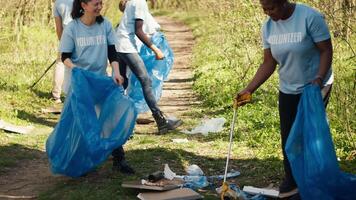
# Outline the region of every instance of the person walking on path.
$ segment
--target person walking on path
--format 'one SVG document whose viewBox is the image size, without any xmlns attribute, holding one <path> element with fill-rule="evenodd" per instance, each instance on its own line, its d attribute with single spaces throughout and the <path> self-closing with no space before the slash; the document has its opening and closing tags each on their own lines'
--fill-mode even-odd
<svg viewBox="0 0 356 200">
<path fill-rule="evenodd" d="M 325 107 L 327 105 L 333 81 L 333 76 L 331 67 L 333 50 L 329 30 L 324 18 L 318 11 L 305 5 L 292 3 L 287 0 L 260 0 L 261 5 L 263 10 L 269 17 L 263 25 L 262 29 L 264 54 L 263 61 L 252 80 L 245 89 L 237 93 L 235 100 L 235 104 L 242 100 L 242 96 L 250 95 L 266 81 L 274 72 L 278 63 L 279 83 L 279 107 L 280 123 L 284 170 L 285 170 L 285 177 L 279 188 L 281 198 L 288 197 L 298 193 L 297 185 L 293 177 L 289 161 L 286 155 L 285 148 L 286 143 L 297 112 L 298 103 L 300 99 L 303 88 L 310 83 L 319 85 L 322 89 L 323 98 Z"/>
<path fill-rule="evenodd" d="M 52 96 L 55 102 L 57 103 L 61 103 L 61 98 L 62 88 L 64 93 L 67 93 L 69 85 L 70 70 L 66 69 L 64 64 L 63 63 L 60 58 L 60 54 L 58 52 L 58 57 L 56 62 L 55 69 L 53 75 L 52 92 Z M 73 0 L 56 0 L 54 4 L 53 10 L 53 14 L 55 21 L 55 27 L 57 36 L 59 41 L 60 41 L 63 31 L 65 27 L 72 19 L 71 14 L 73 2 Z"/>
<path fill-rule="evenodd" d="M 138 79 L 140 82 L 142 87 L 145 100 L 152 113 L 157 125 L 159 134 L 164 134 L 171 130 L 175 129 L 183 123 L 180 119 L 167 119 L 159 108 L 152 92 L 152 84 L 147 72 L 145 65 L 142 59 L 139 55 L 135 37 L 136 36 L 141 40 L 143 44 L 150 48 L 155 54 L 158 60 L 164 59 L 164 55 L 160 49 L 153 44 L 143 30 L 144 22 L 151 18 L 147 4 L 145 0 L 124 0 L 124 12 L 119 25 L 116 30 L 118 41 L 117 45 L 115 46 L 119 56 L 120 62 L 120 72 L 125 80 L 123 85 L 125 89 L 128 85 L 128 80 L 126 76 L 126 67 L 128 66 Z"/>
<path fill-rule="evenodd" d="M 111 24 L 106 18 L 102 17 L 100 13 L 102 8 L 102 0 L 74 0 L 73 5 L 73 9 L 71 14 L 73 21 L 67 25 L 62 36 L 60 48 L 61 56 L 63 63 L 70 69 L 74 67 L 80 67 L 100 75 L 107 76 L 107 61 L 109 61 L 113 69 L 112 77 L 115 83 L 119 85 L 123 85 L 124 79 L 120 74 L 119 67 L 119 59 L 115 47 L 117 40 Z M 113 168 L 127 174 L 133 174 L 134 170 L 130 167 L 126 161 L 123 148 L 121 146 L 113 152 Z"/>
</svg>

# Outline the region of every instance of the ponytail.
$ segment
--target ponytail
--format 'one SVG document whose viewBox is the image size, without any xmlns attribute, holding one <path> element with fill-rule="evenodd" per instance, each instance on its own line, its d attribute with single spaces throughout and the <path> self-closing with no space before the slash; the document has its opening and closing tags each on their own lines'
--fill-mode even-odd
<svg viewBox="0 0 356 200">
<path fill-rule="evenodd" d="M 81 6 L 82 1 L 83 3 L 87 3 L 92 0 L 74 0 L 73 3 L 71 15 L 72 19 L 76 19 L 81 17 L 84 13 L 84 11 L 82 7 Z M 96 17 L 96 22 L 100 23 L 99 24 L 103 22 L 104 20 L 104 19 L 101 15 Z"/>
</svg>

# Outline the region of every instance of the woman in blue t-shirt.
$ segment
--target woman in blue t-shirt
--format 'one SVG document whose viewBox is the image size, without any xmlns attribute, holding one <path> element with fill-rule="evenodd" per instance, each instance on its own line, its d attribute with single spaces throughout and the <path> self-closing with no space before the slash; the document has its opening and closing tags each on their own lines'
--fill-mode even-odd
<svg viewBox="0 0 356 200">
<path fill-rule="evenodd" d="M 69 68 L 78 67 L 85 69 L 100 75 L 107 75 L 107 62 L 109 61 L 113 69 L 112 77 L 115 83 L 122 86 L 124 80 L 119 71 L 119 61 L 115 47 L 117 40 L 112 27 L 111 23 L 100 14 L 102 7 L 102 0 L 74 0 L 73 5 L 73 9 L 71 15 L 73 19 L 66 27 L 61 38 L 60 50 L 63 63 Z M 131 174 L 135 171 L 126 163 L 123 147 L 113 150 L 113 169 L 117 169 L 124 173 Z"/>
<path fill-rule="evenodd" d="M 263 61 L 252 80 L 247 87 L 237 94 L 235 100 L 235 104 L 240 105 L 244 103 L 245 97 L 250 95 L 272 75 L 278 63 L 279 83 L 279 108 L 281 135 L 284 160 L 285 177 L 279 188 L 280 192 L 280 196 L 284 198 L 298 193 L 298 188 L 292 175 L 291 168 L 285 150 L 285 145 L 291 128 L 296 116 L 298 103 L 303 89 L 307 84 L 311 83 L 319 85 L 322 89 L 325 106 L 327 104 L 333 80 L 331 67 L 333 50 L 329 31 L 322 14 L 315 10 L 305 5 L 292 3 L 287 0 L 260 0 L 263 11 L 269 16 L 262 28 L 264 53 Z"/>
</svg>

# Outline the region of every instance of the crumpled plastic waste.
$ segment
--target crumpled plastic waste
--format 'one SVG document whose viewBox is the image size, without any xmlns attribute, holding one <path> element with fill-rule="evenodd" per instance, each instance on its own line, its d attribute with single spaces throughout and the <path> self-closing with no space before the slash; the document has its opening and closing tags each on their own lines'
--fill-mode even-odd
<svg viewBox="0 0 356 200">
<path fill-rule="evenodd" d="M 175 178 L 179 178 L 184 180 L 183 188 L 184 187 L 185 187 L 193 189 L 197 189 L 206 187 L 210 185 L 210 184 L 209 180 L 220 179 L 221 177 L 221 181 L 223 179 L 224 175 L 209 176 L 205 176 L 203 172 L 199 166 L 194 164 L 187 167 L 187 175 L 177 175 L 169 168 L 168 164 L 165 164 L 164 171 L 164 177 L 167 179 L 172 180 Z M 241 173 L 237 171 L 233 171 L 229 173 L 228 174 L 227 178 L 232 178 L 237 176 Z"/>
<path fill-rule="evenodd" d="M 195 134 L 200 133 L 206 136 L 210 133 L 215 133 L 219 132 L 223 130 L 223 127 L 226 121 L 226 119 L 224 118 L 213 118 L 211 119 L 206 119 L 202 121 L 200 125 L 194 128 L 190 131 L 186 130 L 182 131 L 183 133 L 190 134 Z"/>
</svg>

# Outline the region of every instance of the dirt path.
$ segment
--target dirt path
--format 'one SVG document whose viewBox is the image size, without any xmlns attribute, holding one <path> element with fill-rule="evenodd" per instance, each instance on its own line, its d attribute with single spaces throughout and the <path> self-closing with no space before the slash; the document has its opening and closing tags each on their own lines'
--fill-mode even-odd
<svg viewBox="0 0 356 200">
<path fill-rule="evenodd" d="M 199 103 L 192 90 L 193 78 L 192 70 L 190 64 L 192 52 L 192 48 L 194 44 L 194 39 L 191 30 L 181 22 L 173 21 L 166 17 L 157 17 L 156 20 L 160 24 L 165 35 L 174 53 L 174 65 L 166 82 L 164 83 L 162 97 L 159 102 L 159 106 L 162 111 L 169 116 L 171 115 L 180 118 L 184 121 L 185 118 L 183 114 L 190 110 L 191 106 Z M 156 133 L 156 126 L 154 122 L 149 125 L 137 125 L 135 128 L 137 132 L 143 132 Z M 150 112 L 139 115 L 139 118 L 149 119 L 153 120 Z"/>
<path fill-rule="evenodd" d="M 190 110 L 191 105 L 199 103 L 194 96 L 192 89 L 192 72 L 190 66 L 191 55 L 194 42 L 192 33 L 187 26 L 181 23 L 165 17 L 158 17 L 157 20 L 161 26 L 174 52 L 175 58 L 173 69 L 170 74 L 169 79 L 164 85 L 164 89 L 162 98 L 159 104 L 161 109 L 169 115 L 171 114 L 184 119 L 183 113 Z M 44 191 L 52 185 L 59 182 L 69 180 L 70 178 L 58 176 L 53 176 L 49 170 L 49 166 L 45 152 L 40 152 L 37 159 L 33 160 L 22 161 L 19 167 L 13 168 L 6 173 L 0 176 L 0 199 L 36 199 L 39 192 Z M 156 125 L 152 123 L 149 125 L 140 125 L 136 126 L 136 131 L 140 131 L 142 129 L 148 130 L 150 132 L 156 132 Z M 148 113 L 142 116 L 153 119 L 149 113 Z"/>
</svg>

